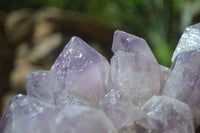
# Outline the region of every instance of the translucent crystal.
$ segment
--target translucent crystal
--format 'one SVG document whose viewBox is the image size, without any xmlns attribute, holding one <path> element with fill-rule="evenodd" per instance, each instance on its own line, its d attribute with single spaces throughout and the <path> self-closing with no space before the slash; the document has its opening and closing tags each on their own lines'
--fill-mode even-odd
<svg viewBox="0 0 200 133">
<path fill-rule="evenodd" d="M 171 69 L 168 68 L 168 67 L 161 65 L 160 66 L 160 94 L 162 94 L 163 89 L 168 78 L 171 73 Z"/>
<path fill-rule="evenodd" d="M 197 50 L 193 50 L 185 52 L 182 53 L 178 55 L 176 60 L 173 65 L 173 69 L 171 74 L 168 79 L 166 83 L 163 91 L 163 95 L 166 95 L 175 98 L 184 102 L 188 104 L 192 109 L 195 121 L 195 124 L 198 125 L 200 124 L 200 96 L 199 98 L 200 92 L 200 51 L 198 48 Z"/>
<path fill-rule="evenodd" d="M 129 53 L 121 51 L 117 51 L 111 60 L 111 76 L 113 83 L 115 87 L 123 92 L 128 94 L 131 98 L 133 103 L 139 106 L 143 105 L 144 103 L 154 95 L 158 95 L 160 90 L 160 69 L 158 64 L 150 60 L 141 54 L 137 52 L 135 53 Z"/>
<path fill-rule="evenodd" d="M 148 119 L 146 116 L 146 118 L 139 120 L 135 121 L 135 126 L 137 133 L 161 133 L 158 131 L 160 130 L 154 127 L 154 126 L 150 124 Z"/>
<path fill-rule="evenodd" d="M 115 31 L 113 40 L 112 49 L 112 50 L 115 54 L 117 51 L 121 51 L 133 53 L 138 52 L 142 54 L 148 58 L 152 61 L 156 63 L 157 63 L 157 61 L 148 45 L 145 40 L 141 38 L 125 32 L 123 31 L 117 30 L 118 31 Z"/>
<path fill-rule="evenodd" d="M 64 109 L 57 115 L 55 121 L 57 122 L 55 123 L 57 131 L 59 131 L 59 133 L 117 133 L 113 125 L 103 112 L 99 110 L 87 107 L 81 106 L 68 106 L 68 107 Z"/>
<path fill-rule="evenodd" d="M 188 105 L 182 102 L 172 98 L 165 96 L 153 96 L 152 98 L 143 105 L 142 109 L 147 112 L 147 115 L 150 119 L 151 126 L 152 125 L 160 130 L 160 133 L 194 133 L 193 117 L 191 111 L 191 110 Z"/>
<path fill-rule="evenodd" d="M 86 100 L 82 98 L 76 96 L 68 92 L 69 91 L 59 90 L 61 91 L 57 91 L 53 93 L 54 100 L 56 107 L 60 110 L 64 109 L 65 108 L 70 105 L 80 105 L 89 106 L 93 106 L 91 105 L 96 106 Z"/>
<path fill-rule="evenodd" d="M 77 37 L 72 37 L 71 39 L 58 57 L 53 65 L 51 69 L 51 72 L 55 73 L 58 80 L 63 87 L 62 88 L 76 95 L 84 98 L 91 101 L 98 103 L 99 101 L 109 90 L 106 86 L 107 82 L 108 82 L 110 66 L 107 60 L 101 55 L 93 49 L 85 42 L 79 38 Z"/>
<path fill-rule="evenodd" d="M 55 113 L 56 113 L 53 107 L 46 105 L 45 105 L 38 100 L 34 98 L 29 97 L 21 94 L 19 94 L 12 99 L 2 119 L 0 126 L 0 132 L 3 133 L 43 133 L 47 132 L 50 133 L 54 133 L 55 131 L 55 129 L 53 123 L 52 124 L 54 117 Z"/>
<path fill-rule="evenodd" d="M 44 102 L 52 104 L 54 104 L 53 93 L 54 91 L 59 90 L 60 86 L 58 81 L 55 79 L 53 74 L 48 71 L 38 71 L 31 73 L 27 75 L 26 79 L 27 95 L 33 97 L 37 98 Z"/>
<path fill-rule="evenodd" d="M 136 120 L 144 118 L 146 116 L 144 112 L 138 107 L 136 105 L 132 104 L 131 100 L 128 95 L 124 94 L 118 90 L 111 90 L 111 92 L 105 95 L 104 100 L 103 98 L 100 102 L 100 106 L 102 110 L 103 110 L 113 123 L 118 130 L 124 126 L 128 125 L 132 125 Z"/>
<path fill-rule="evenodd" d="M 185 51 L 192 50 L 199 48 L 200 48 L 200 23 L 193 25 L 186 28 L 180 39 L 176 48 L 172 57 L 172 62 L 174 61 L 178 54 L 179 54 Z"/>
</svg>

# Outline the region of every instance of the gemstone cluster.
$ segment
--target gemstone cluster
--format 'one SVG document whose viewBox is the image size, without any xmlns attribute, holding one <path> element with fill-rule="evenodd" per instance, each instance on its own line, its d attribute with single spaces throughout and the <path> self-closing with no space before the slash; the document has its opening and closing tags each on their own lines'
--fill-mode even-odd
<svg viewBox="0 0 200 133">
<path fill-rule="evenodd" d="M 141 38 L 119 30 L 115 31 L 113 40 L 112 49 L 114 54 L 109 64 L 106 58 L 92 48 L 85 42 L 81 39 L 73 36 L 58 57 L 49 71 L 37 71 L 27 75 L 27 95 L 19 94 L 12 98 L 2 118 L 0 125 L 0 132 L 3 133 L 194 133 L 196 128 L 200 125 L 200 24 L 196 24 L 191 26 L 187 27 L 180 39 L 172 58 L 172 67 L 168 68 L 159 64 L 145 40 Z"/>
</svg>

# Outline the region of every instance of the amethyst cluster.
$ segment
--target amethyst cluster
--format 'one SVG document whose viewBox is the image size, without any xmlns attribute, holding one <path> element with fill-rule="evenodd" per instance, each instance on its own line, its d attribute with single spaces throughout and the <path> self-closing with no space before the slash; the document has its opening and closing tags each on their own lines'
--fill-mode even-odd
<svg viewBox="0 0 200 133">
<path fill-rule="evenodd" d="M 0 132 L 3 133 L 194 133 L 196 128 L 200 125 L 200 23 L 186 28 L 185 32 L 182 35 L 172 58 L 172 64 L 171 68 L 159 65 L 156 59 L 145 40 L 136 36 L 117 30 L 114 34 L 112 49 L 114 55 L 109 63 L 104 57 L 92 48 L 85 42 L 77 37 L 72 37 L 59 56 L 49 71 L 37 71 L 27 75 L 27 95 L 20 94 L 12 98 L 2 118 L 0 125 Z"/>
</svg>

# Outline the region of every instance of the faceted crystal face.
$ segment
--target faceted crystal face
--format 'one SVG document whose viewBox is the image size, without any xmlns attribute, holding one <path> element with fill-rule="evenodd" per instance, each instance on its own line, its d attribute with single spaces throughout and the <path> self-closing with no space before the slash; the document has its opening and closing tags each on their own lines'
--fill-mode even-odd
<svg viewBox="0 0 200 133">
<path fill-rule="evenodd" d="M 144 39 L 138 37 L 119 30 L 118 30 L 116 31 L 115 31 L 113 40 L 112 49 L 112 50 L 115 54 L 118 51 L 122 51 L 132 53 L 138 52 L 142 54 L 148 58 L 152 61 L 156 63 L 157 63 L 157 61 L 148 45 Z"/>
<path fill-rule="evenodd" d="M 146 116 L 146 118 L 138 120 L 135 122 L 135 126 L 137 133 L 159 133 L 159 130 L 149 123 L 149 120 Z"/>
<path fill-rule="evenodd" d="M 153 96 L 152 98 L 143 105 L 142 109 L 147 112 L 147 116 L 149 117 L 150 121 L 151 124 L 160 130 L 160 133 L 194 133 L 193 119 L 192 115 L 191 110 L 188 105 L 182 102 L 172 98 L 165 96 Z"/>
<path fill-rule="evenodd" d="M 118 130 L 118 133 L 138 133 L 136 130 L 136 129 L 135 125 L 130 125 L 132 126 L 125 126 Z"/>
<path fill-rule="evenodd" d="M 171 73 L 171 69 L 170 69 L 167 67 L 160 65 L 159 64 L 160 68 L 160 94 L 162 94 L 163 89 L 168 78 Z"/>
<path fill-rule="evenodd" d="M 45 105 L 36 99 L 23 95 L 19 94 L 12 99 L 5 113 L 1 123 L 0 130 L 3 133 L 37 133 L 43 133 L 45 132 L 54 133 L 54 128 L 52 128 L 53 124 L 52 122 L 51 124 L 52 119 L 54 119 L 55 111 L 51 106 Z"/>
<path fill-rule="evenodd" d="M 55 90 L 60 88 L 58 81 L 55 79 L 53 74 L 48 71 L 38 71 L 31 73 L 27 75 L 26 79 L 27 95 L 33 97 L 37 98 L 44 102 L 52 104 L 54 103 L 53 97 L 53 93 Z"/>
<path fill-rule="evenodd" d="M 72 37 L 72 38 L 61 53 L 53 65 L 50 71 L 56 74 L 57 79 L 59 79 L 60 84 L 63 84 L 63 89 L 65 89 L 70 92 L 78 96 L 80 96 L 88 100 L 98 103 L 101 98 L 105 95 L 108 90 L 107 91 L 106 85 L 108 81 L 109 76 L 110 66 L 107 60 L 88 45 L 84 41 L 77 37 Z"/>
<path fill-rule="evenodd" d="M 119 51 L 112 57 L 111 62 L 111 76 L 113 83 L 115 87 L 116 88 L 130 95 L 131 98 L 133 103 L 139 106 L 143 105 L 144 103 L 154 95 L 158 95 L 160 90 L 160 69 L 158 64 L 150 60 L 141 54 L 137 52 L 135 53 L 130 53 Z"/>
<path fill-rule="evenodd" d="M 117 132 L 114 127 L 110 121 L 102 111 L 95 109 L 82 106 L 68 106 L 68 107 L 62 110 L 56 117 L 56 123 L 57 131 L 59 131 L 59 133 L 117 133 Z"/>
<path fill-rule="evenodd" d="M 93 104 L 88 102 L 88 101 L 82 98 L 76 96 L 67 91 L 61 90 L 59 91 L 57 91 L 53 93 L 54 100 L 56 107 L 60 110 L 61 110 L 71 105 L 81 105 L 88 106 L 92 106 Z"/>
<path fill-rule="evenodd" d="M 174 61 L 177 55 L 185 51 L 193 50 L 199 48 L 200 46 L 200 23 L 193 25 L 186 28 L 180 39 L 178 44 L 175 50 L 172 58 L 172 62 Z"/>
<path fill-rule="evenodd" d="M 100 102 L 100 106 L 102 110 L 103 110 L 113 123 L 117 129 L 119 129 L 126 125 L 132 125 L 136 120 L 144 118 L 146 116 L 144 112 L 138 107 L 136 105 L 132 104 L 131 100 L 128 95 L 123 93 L 118 90 L 111 90 L 111 92 L 105 95 L 104 100 L 103 98 Z"/>
<path fill-rule="evenodd" d="M 184 102 L 188 104 L 192 109 L 194 116 L 195 122 L 196 124 L 200 124 L 200 102 L 199 104 L 200 99 L 199 94 L 200 96 L 200 76 L 199 78 L 200 70 L 200 50 L 193 50 L 185 52 L 184 52 L 180 54 L 179 55 L 173 65 L 173 69 L 171 74 L 165 85 L 163 92 L 163 95 L 166 95 L 175 98 Z"/>
</svg>

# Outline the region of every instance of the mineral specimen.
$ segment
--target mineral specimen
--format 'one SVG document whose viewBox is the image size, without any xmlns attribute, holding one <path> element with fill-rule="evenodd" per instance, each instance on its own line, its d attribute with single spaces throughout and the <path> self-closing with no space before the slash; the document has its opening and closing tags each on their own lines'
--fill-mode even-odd
<svg viewBox="0 0 200 133">
<path fill-rule="evenodd" d="M 72 37 L 59 56 L 49 71 L 37 71 L 27 75 L 27 95 L 20 94 L 12 98 L 2 118 L 0 125 L 0 133 L 194 133 L 195 128 L 200 125 L 200 37 L 199 23 L 187 28 L 181 38 L 172 58 L 173 63 L 170 69 L 159 64 L 154 56 L 145 40 L 136 36 L 117 30 L 114 34 L 112 49 L 114 55 L 111 60 L 111 66 L 105 58 L 78 37 Z"/>
</svg>

